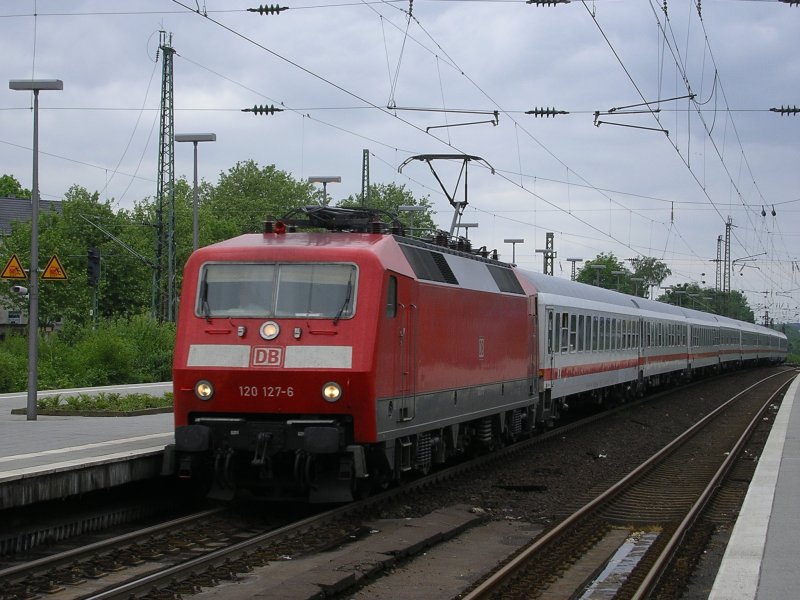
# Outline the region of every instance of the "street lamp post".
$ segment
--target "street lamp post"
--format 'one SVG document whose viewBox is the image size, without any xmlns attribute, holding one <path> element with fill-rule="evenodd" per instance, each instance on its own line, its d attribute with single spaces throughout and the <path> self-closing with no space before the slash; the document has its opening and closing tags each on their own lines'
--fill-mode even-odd
<svg viewBox="0 0 800 600">
<path fill-rule="evenodd" d="M 323 187 L 323 206 L 327 206 L 328 202 L 327 193 L 327 183 L 341 183 L 341 176 L 310 176 L 307 181 L 310 183 L 322 183 Z"/>
<path fill-rule="evenodd" d="M 571 280 L 575 281 L 576 277 L 576 263 L 580 262 L 584 262 L 582 258 L 566 258 L 567 261 L 572 263 L 571 274 Z"/>
<path fill-rule="evenodd" d="M 456 228 L 457 230 L 461 228 L 465 229 L 464 230 L 464 236 L 467 241 L 468 239 L 468 232 L 470 228 L 475 228 L 479 227 L 479 223 L 458 223 L 457 227 Z"/>
<path fill-rule="evenodd" d="M 26 410 L 27 420 L 37 420 L 38 366 L 37 358 L 38 352 L 38 230 L 39 204 L 38 167 L 38 98 L 40 90 L 63 90 L 63 81 L 56 79 L 42 79 L 38 80 L 10 80 L 9 89 L 20 91 L 32 91 L 34 95 L 33 120 L 33 160 L 31 206 L 31 253 L 29 295 L 28 328 L 28 375 L 27 406 Z"/>
<path fill-rule="evenodd" d="M 611 274 L 616 276 L 616 290 L 620 292 L 620 276 L 625 274 L 625 271 L 619 270 L 613 270 L 615 271 L 611 271 Z"/>
<path fill-rule="evenodd" d="M 417 205 L 398 205 L 398 210 L 402 212 L 406 212 L 410 213 L 410 221 L 411 225 L 410 230 L 412 237 L 415 229 L 415 213 L 421 213 L 426 211 L 426 207 Z"/>
<path fill-rule="evenodd" d="M 525 240 L 521 238 L 506 238 L 503 243 L 508 243 L 512 244 L 512 264 L 516 266 L 515 253 L 515 247 L 517 243 L 521 244 L 525 242 Z"/>
<path fill-rule="evenodd" d="M 635 295 L 638 296 L 638 294 L 639 284 L 644 282 L 644 278 L 642 277 L 631 277 L 630 280 L 631 281 L 635 283 Z"/>
<path fill-rule="evenodd" d="M 197 150 L 198 142 L 212 142 L 216 141 L 216 134 L 212 133 L 194 133 L 190 134 L 176 134 L 174 138 L 176 142 L 193 142 L 194 173 L 193 184 L 193 251 L 198 250 L 199 230 L 198 193 L 198 171 Z"/>
<path fill-rule="evenodd" d="M 606 269 L 606 264 L 592 264 L 588 266 L 595 270 L 596 275 L 595 280 L 595 285 L 600 288 L 600 272 Z"/>
<path fill-rule="evenodd" d="M 552 272 L 549 272 L 548 265 L 549 261 L 553 259 L 557 256 L 557 251 L 547 248 L 534 249 L 536 253 L 543 253 L 543 273 L 545 274 L 552 275 Z"/>
</svg>

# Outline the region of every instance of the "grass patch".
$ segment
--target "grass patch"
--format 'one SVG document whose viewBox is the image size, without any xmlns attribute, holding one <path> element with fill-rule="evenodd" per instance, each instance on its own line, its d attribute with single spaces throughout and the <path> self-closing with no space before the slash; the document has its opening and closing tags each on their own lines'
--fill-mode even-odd
<svg viewBox="0 0 800 600">
<path fill-rule="evenodd" d="M 173 395 L 170 391 L 161 396 L 155 396 L 147 394 L 132 394 L 102 393 L 96 395 L 80 394 L 73 396 L 62 396 L 58 394 L 39 399 L 36 405 L 40 411 L 59 412 L 131 412 L 153 409 L 171 409 L 173 405 Z"/>
</svg>

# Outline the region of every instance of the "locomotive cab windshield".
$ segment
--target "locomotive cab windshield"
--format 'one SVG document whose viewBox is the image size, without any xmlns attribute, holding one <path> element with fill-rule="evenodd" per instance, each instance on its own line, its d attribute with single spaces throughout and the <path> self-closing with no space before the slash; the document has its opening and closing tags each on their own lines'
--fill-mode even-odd
<svg viewBox="0 0 800 600">
<path fill-rule="evenodd" d="M 355 311 L 355 290 L 357 270 L 353 264 L 303 263 L 206 263 L 202 268 L 199 290 L 196 306 L 196 314 L 205 318 L 222 317 L 267 317 L 332 319 L 336 321 L 351 318 Z"/>
</svg>

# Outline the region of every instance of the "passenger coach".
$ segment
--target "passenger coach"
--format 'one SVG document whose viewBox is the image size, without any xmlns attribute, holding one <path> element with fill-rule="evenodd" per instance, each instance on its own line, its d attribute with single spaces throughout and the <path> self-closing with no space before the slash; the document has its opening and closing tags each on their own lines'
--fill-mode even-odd
<svg viewBox="0 0 800 600">
<path fill-rule="evenodd" d="M 689 378 L 695 374 L 740 366 L 745 363 L 776 363 L 785 360 L 788 340 L 784 334 L 765 327 L 703 312 L 627 295 L 593 286 L 526 271 L 518 271 L 519 278 L 527 280 L 536 291 L 538 332 L 543 332 L 538 341 L 540 359 L 539 380 L 543 402 L 554 406 L 554 414 L 571 400 L 590 398 L 601 401 L 611 398 L 622 399 L 661 384 Z"/>
</svg>

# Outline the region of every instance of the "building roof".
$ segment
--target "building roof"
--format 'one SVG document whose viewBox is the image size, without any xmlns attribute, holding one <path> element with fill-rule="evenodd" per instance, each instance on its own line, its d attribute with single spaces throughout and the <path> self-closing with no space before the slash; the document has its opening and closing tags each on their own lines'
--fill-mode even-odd
<svg viewBox="0 0 800 600">
<path fill-rule="evenodd" d="M 7 235 L 11 233 L 11 223 L 18 221 L 28 221 L 31 217 L 31 198 L 4 197 L 0 197 L 0 235 Z M 59 213 L 62 213 L 62 202 L 45 200 L 40 199 L 40 212 L 53 210 Z"/>
</svg>

